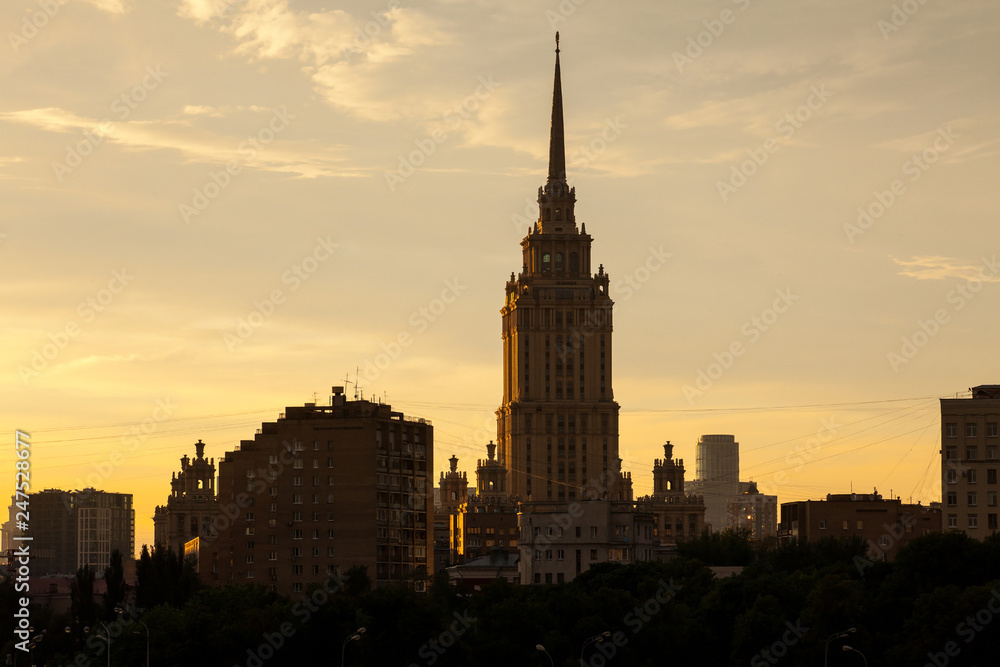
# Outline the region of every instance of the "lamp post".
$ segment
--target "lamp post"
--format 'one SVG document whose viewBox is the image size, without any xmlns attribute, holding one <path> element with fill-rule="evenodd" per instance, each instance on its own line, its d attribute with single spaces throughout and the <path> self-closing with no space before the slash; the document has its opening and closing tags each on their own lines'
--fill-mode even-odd
<svg viewBox="0 0 1000 667">
<path fill-rule="evenodd" d="M 584 641 L 581 648 L 580 659 L 581 666 L 583 664 L 585 648 L 589 645 L 595 643 L 600 643 L 612 635 L 608 630 L 604 632 L 589 638 Z"/>
<path fill-rule="evenodd" d="M 550 662 L 550 667 L 554 667 L 554 662 L 551 656 L 547 651 L 544 646 L 540 644 L 536 644 L 536 650 L 545 654 L 548 658 Z"/>
<path fill-rule="evenodd" d="M 856 627 L 851 627 L 844 631 L 834 633 L 828 637 L 825 643 L 824 656 L 824 667 L 827 667 L 828 662 L 829 644 L 835 639 L 842 639 L 846 638 L 851 634 L 856 632 Z"/>
<path fill-rule="evenodd" d="M 107 637 L 103 637 L 99 634 L 95 634 L 96 637 L 106 641 L 107 645 L 107 667 L 110 667 L 111 663 L 110 659 L 111 655 L 111 637 L 110 632 L 104 622 L 97 621 L 105 630 Z"/>
<path fill-rule="evenodd" d="M 150 647 L 149 628 L 143 621 L 139 620 L 138 621 L 143 627 L 145 631 L 146 639 L 146 667 L 149 667 L 150 663 Z M 133 633 L 138 635 L 138 630 Z"/>
<path fill-rule="evenodd" d="M 867 667 L 867 660 L 864 654 L 850 646 L 845 645 L 841 648 L 845 652 L 852 652 L 856 653 L 861 656 L 864 662 L 865 667 Z"/>
<path fill-rule="evenodd" d="M 359 640 L 366 631 L 366 627 L 360 627 L 351 635 L 346 638 L 342 645 L 342 655 L 341 666 L 343 667 L 345 663 L 345 653 L 347 644 L 352 641 Z"/>
</svg>

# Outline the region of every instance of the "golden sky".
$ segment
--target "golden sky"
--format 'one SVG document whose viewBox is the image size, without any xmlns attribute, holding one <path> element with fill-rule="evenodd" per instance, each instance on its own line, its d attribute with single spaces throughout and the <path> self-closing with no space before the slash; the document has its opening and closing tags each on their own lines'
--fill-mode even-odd
<svg viewBox="0 0 1000 667">
<path fill-rule="evenodd" d="M 32 433 L 32 489 L 96 487 L 135 494 L 138 546 L 152 540 L 152 509 L 167 498 L 171 473 L 200 437 L 217 458 L 289 405 L 320 399 L 359 370 L 361 390 L 435 424 L 435 469 L 454 453 L 469 472 L 495 434 L 495 411 L 501 396 L 500 306 L 546 172 L 554 30 L 561 31 L 568 173 L 598 261 L 609 272 L 615 305 L 614 390 L 622 409 L 621 452 L 638 494 L 649 493 L 652 461 L 668 438 L 694 478 L 695 441 L 703 433 L 732 433 L 741 444 L 743 474 L 784 501 L 873 488 L 925 502 L 940 499 L 938 398 L 997 381 L 997 230 L 999 5 L 989 0 L 963 2 L 770 0 L 654 3 L 631 0 L 313 2 L 305 0 L 13 0 L 0 11 L 0 267 L 4 307 L 0 409 L 9 448 L 4 473 L 13 482 L 14 429 Z"/>
</svg>

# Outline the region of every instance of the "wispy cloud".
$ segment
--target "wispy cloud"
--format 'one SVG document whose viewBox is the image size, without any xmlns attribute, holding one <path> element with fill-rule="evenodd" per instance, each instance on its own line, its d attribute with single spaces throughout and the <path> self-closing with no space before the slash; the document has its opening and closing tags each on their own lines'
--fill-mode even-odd
<svg viewBox="0 0 1000 667">
<path fill-rule="evenodd" d="M 986 268 L 983 263 L 968 263 L 953 257 L 931 256 L 918 256 L 908 260 L 893 259 L 894 263 L 903 268 L 898 274 L 920 280 L 940 280 L 954 278 L 972 281 L 1000 282 L 1000 276 Z"/>
</svg>

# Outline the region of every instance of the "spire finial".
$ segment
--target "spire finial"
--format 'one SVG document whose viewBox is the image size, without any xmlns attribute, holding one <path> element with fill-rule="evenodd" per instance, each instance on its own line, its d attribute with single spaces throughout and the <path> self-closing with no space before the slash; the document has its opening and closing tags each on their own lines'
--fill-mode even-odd
<svg viewBox="0 0 1000 667">
<path fill-rule="evenodd" d="M 555 67 L 551 126 L 548 183 L 556 182 L 566 184 L 566 171 L 564 139 L 562 93 L 561 88 L 561 78 L 559 56 L 559 35 L 557 31 L 556 36 L 556 58 Z"/>
</svg>

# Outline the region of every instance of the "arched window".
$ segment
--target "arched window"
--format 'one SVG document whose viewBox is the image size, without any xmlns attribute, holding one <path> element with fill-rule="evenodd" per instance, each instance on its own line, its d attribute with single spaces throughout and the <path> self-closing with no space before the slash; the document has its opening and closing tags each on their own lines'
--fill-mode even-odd
<svg viewBox="0 0 1000 667">
<path fill-rule="evenodd" d="M 556 214 L 555 220 L 560 221 L 562 220 L 562 213 L 560 208 L 555 209 L 555 216 Z"/>
<path fill-rule="evenodd" d="M 451 500 L 457 500 L 457 492 L 455 491 L 451 491 Z"/>
<path fill-rule="evenodd" d="M 579 264 L 579 254 L 574 252 L 569 254 L 569 269 L 570 273 L 577 273 L 580 271 Z"/>
<path fill-rule="evenodd" d="M 564 270 L 563 259 L 563 253 L 555 253 L 555 272 L 561 272 Z"/>
<path fill-rule="evenodd" d="M 666 490 L 671 491 L 673 490 L 673 485 L 672 480 L 667 480 L 666 483 Z"/>
<path fill-rule="evenodd" d="M 551 255 L 548 253 L 543 253 L 542 258 L 542 272 L 547 273 L 551 271 Z"/>
</svg>

